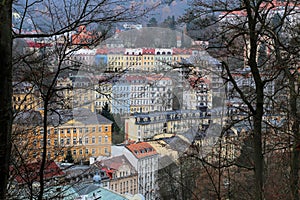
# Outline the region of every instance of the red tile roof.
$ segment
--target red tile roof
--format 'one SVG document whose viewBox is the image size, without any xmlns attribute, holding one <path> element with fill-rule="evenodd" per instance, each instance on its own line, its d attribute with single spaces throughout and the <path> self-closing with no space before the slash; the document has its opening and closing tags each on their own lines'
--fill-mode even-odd
<svg viewBox="0 0 300 200">
<path fill-rule="evenodd" d="M 171 49 L 173 50 L 173 55 L 183 55 L 181 54 L 187 55 L 191 55 L 192 53 L 191 49 L 179 48 L 175 48 Z"/>
<path fill-rule="evenodd" d="M 142 158 L 149 156 L 156 155 L 157 153 L 156 151 L 149 143 L 145 142 L 138 142 L 138 143 L 127 145 L 126 147 L 135 157 L 139 159 Z"/>
<path fill-rule="evenodd" d="M 154 55 L 155 53 L 155 48 L 143 48 L 142 51 L 143 55 L 145 54 L 149 55 L 147 54 L 151 55 Z"/>
<path fill-rule="evenodd" d="M 102 160 L 97 162 L 96 164 L 101 170 L 105 171 L 107 175 L 111 178 L 112 178 L 112 174 L 117 170 L 119 170 L 120 167 L 124 165 L 127 165 L 131 167 L 131 169 L 135 169 L 133 167 L 124 155 L 119 156 L 113 157 L 106 159 Z"/>
<path fill-rule="evenodd" d="M 16 170 L 12 165 L 10 168 L 12 176 L 15 176 L 15 180 L 20 184 L 37 181 L 39 181 L 40 177 L 39 178 L 40 163 L 38 162 L 34 162 L 36 163 L 30 163 L 26 165 L 23 165 L 17 168 Z M 54 161 L 49 161 L 51 162 L 46 163 L 44 171 L 44 179 L 46 180 L 55 177 L 64 175 L 63 171 L 62 171 Z"/>
<path fill-rule="evenodd" d="M 197 85 L 201 84 L 202 83 L 206 83 L 204 84 L 209 85 L 210 83 L 210 81 L 206 78 L 202 77 L 198 77 L 192 76 L 194 77 L 190 77 L 189 80 L 190 85 L 194 88 L 198 86 Z"/>
<path fill-rule="evenodd" d="M 33 48 L 37 48 L 50 47 L 53 45 L 49 43 L 37 42 L 31 41 L 29 40 L 27 41 L 26 42 L 28 46 L 28 47 Z"/>
<path fill-rule="evenodd" d="M 107 54 L 108 51 L 109 50 L 100 48 L 96 50 L 96 54 Z"/>
</svg>

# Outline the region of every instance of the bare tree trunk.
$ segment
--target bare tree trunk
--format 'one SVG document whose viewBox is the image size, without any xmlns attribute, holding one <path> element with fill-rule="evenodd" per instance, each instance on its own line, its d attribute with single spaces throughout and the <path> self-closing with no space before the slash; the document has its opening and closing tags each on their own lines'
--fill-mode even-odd
<svg viewBox="0 0 300 200">
<path fill-rule="evenodd" d="M 255 200 L 260 200 L 264 199 L 264 190 L 263 192 L 264 184 L 264 173 L 262 145 L 262 123 L 264 100 L 264 85 L 262 80 L 260 74 L 257 63 L 257 53 L 258 43 L 257 45 L 258 40 L 257 25 L 258 21 L 257 20 L 259 4 L 254 11 L 251 9 L 251 3 L 249 0 L 245 0 L 244 2 L 246 6 L 248 22 L 249 29 L 250 51 L 249 59 L 248 63 L 255 83 L 255 92 L 256 96 L 255 109 L 253 113 L 253 144 L 254 152 L 253 156 L 254 166 L 254 174 L 256 191 L 255 196 Z"/>
<path fill-rule="evenodd" d="M 0 53 L 1 57 L 0 62 L 0 162 L 0 199 L 6 199 L 7 182 L 9 174 L 9 163 L 11 148 L 11 142 L 12 120 L 12 57 L 12 38 L 11 34 L 12 18 L 12 0 L 4 0 L 0 2 Z"/>
<path fill-rule="evenodd" d="M 291 185 L 292 199 L 297 200 L 299 199 L 298 183 L 299 177 L 299 150 L 298 148 L 300 140 L 299 126 L 300 122 L 297 112 L 297 95 L 295 83 L 295 79 L 290 74 L 289 78 L 290 102 L 290 112 L 292 124 L 292 128 L 293 144 L 291 158 L 291 175 L 290 173 L 291 181 Z"/>
<path fill-rule="evenodd" d="M 44 103 L 44 108 L 43 125 L 44 132 L 43 135 L 43 140 L 42 157 L 40 167 L 39 175 L 40 183 L 40 189 L 38 197 L 38 200 L 43 200 L 44 188 L 44 171 L 46 166 L 47 154 L 47 127 L 48 119 L 47 121 L 48 109 L 48 99 L 47 97 Z M 51 87 L 50 89 L 52 89 Z"/>
</svg>

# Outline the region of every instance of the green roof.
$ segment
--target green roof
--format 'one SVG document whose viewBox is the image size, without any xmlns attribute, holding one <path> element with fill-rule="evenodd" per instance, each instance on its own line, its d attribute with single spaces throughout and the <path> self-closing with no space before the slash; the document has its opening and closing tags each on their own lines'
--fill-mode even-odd
<svg viewBox="0 0 300 200">
<path fill-rule="evenodd" d="M 128 200 L 127 198 L 121 195 L 110 190 L 106 189 L 102 187 L 97 184 L 89 183 L 91 184 L 86 183 L 85 184 L 81 184 L 75 185 L 73 187 L 78 195 L 79 196 L 85 196 L 88 198 L 97 198 L 101 197 L 101 200 Z"/>
</svg>

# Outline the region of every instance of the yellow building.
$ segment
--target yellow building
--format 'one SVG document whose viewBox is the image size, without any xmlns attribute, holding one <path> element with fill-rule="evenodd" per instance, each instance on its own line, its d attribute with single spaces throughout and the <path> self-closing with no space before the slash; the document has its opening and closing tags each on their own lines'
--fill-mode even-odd
<svg viewBox="0 0 300 200">
<path fill-rule="evenodd" d="M 125 62 L 124 53 L 124 49 L 122 48 L 112 48 L 107 50 L 107 64 L 106 71 L 111 72 L 118 72 L 124 70 Z"/>
<path fill-rule="evenodd" d="M 99 113 L 105 105 L 106 104 L 108 104 L 110 110 L 112 110 L 112 83 L 107 80 L 107 78 L 103 77 L 99 77 L 98 80 L 99 80 L 99 84 L 97 85 L 95 85 L 94 96 L 95 96 L 94 109 L 91 111 Z"/>
<path fill-rule="evenodd" d="M 142 60 L 142 70 L 147 71 L 154 71 L 155 69 L 155 49 L 153 48 L 145 48 L 143 49 Z"/>
<path fill-rule="evenodd" d="M 16 111 L 21 111 L 35 109 L 33 110 L 38 110 L 40 106 L 39 103 L 39 96 L 37 92 L 31 84 L 27 82 L 21 82 L 19 83 L 13 83 L 13 102 L 12 100 L 13 105 L 13 109 Z"/>
<path fill-rule="evenodd" d="M 59 115 L 54 113 L 48 116 L 49 124 L 45 133 L 42 122 L 42 115 L 38 112 L 33 111 L 29 112 L 20 113 L 14 123 L 14 134 L 16 139 L 14 143 L 18 144 L 22 153 L 29 158 L 40 159 L 42 154 L 42 150 L 44 146 L 44 139 L 46 136 L 47 154 L 47 159 L 51 159 L 57 161 L 63 161 L 65 158 L 68 152 L 71 153 L 75 162 L 84 161 L 89 159 L 89 157 L 108 156 L 111 154 L 112 137 L 112 122 L 101 115 L 97 115 L 89 110 L 80 108 L 59 113 Z"/>
<path fill-rule="evenodd" d="M 58 145 L 63 148 L 64 154 L 66 156 L 67 151 L 71 151 L 73 157 L 75 161 L 86 160 L 90 157 L 109 156 L 111 152 L 112 136 L 112 122 L 101 115 L 93 113 L 89 110 L 85 109 L 74 109 L 73 112 L 73 117 L 65 123 L 57 127 L 57 131 L 56 138 Z"/>
</svg>

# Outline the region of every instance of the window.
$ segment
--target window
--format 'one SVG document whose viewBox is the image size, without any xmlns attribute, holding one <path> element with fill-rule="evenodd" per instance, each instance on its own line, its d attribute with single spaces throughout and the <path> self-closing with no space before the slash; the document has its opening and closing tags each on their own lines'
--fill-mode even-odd
<svg viewBox="0 0 300 200">
<path fill-rule="evenodd" d="M 76 155 L 77 152 L 75 151 L 77 150 L 73 150 L 73 155 Z"/>
<path fill-rule="evenodd" d="M 60 133 L 63 134 L 64 134 L 64 129 L 60 129 Z"/>
<path fill-rule="evenodd" d="M 40 134 L 43 134 L 44 133 L 44 129 L 42 127 L 40 130 Z"/>
<path fill-rule="evenodd" d="M 58 146 L 58 140 L 56 139 L 54 139 L 54 145 L 57 146 Z"/>
<path fill-rule="evenodd" d="M 49 138 L 47 141 L 47 145 L 50 146 L 51 144 L 51 140 Z"/>
<path fill-rule="evenodd" d="M 73 128 L 73 133 L 76 133 L 77 132 L 76 128 Z"/>
<path fill-rule="evenodd" d="M 43 139 L 41 139 L 40 142 L 40 147 L 43 147 L 44 143 L 43 145 Z"/>
<path fill-rule="evenodd" d="M 76 145 L 77 143 L 77 138 L 75 136 L 73 139 L 73 144 Z"/>
<path fill-rule="evenodd" d="M 95 142 L 95 137 L 93 135 L 92 140 L 93 145 Z"/>
<path fill-rule="evenodd" d="M 54 129 L 54 134 L 57 134 L 58 132 L 57 128 Z"/>
<path fill-rule="evenodd" d="M 102 142 L 102 136 L 99 136 L 98 139 L 98 143 L 101 144 Z"/>
<path fill-rule="evenodd" d="M 87 136 L 85 139 L 85 144 L 88 144 L 89 140 Z"/>
<path fill-rule="evenodd" d="M 105 132 L 108 132 L 108 128 L 109 127 L 105 126 Z"/>
<path fill-rule="evenodd" d="M 83 153 L 82 149 L 80 149 L 79 152 L 80 155 L 84 154 Z"/>
<path fill-rule="evenodd" d="M 67 140 L 66 144 L 69 145 L 70 143 L 70 138 L 67 138 Z"/>
<path fill-rule="evenodd" d="M 82 128 L 79 128 L 79 133 L 82 133 Z"/>
<path fill-rule="evenodd" d="M 35 139 L 33 142 L 33 146 L 36 147 L 37 143 L 37 141 Z"/>
<path fill-rule="evenodd" d="M 92 154 L 95 154 L 95 149 L 92 149 Z"/>
<path fill-rule="evenodd" d="M 50 135 L 51 131 L 49 128 L 47 131 L 48 135 Z"/>
<path fill-rule="evenodd" d="M 79 144 L 82 144 L 82 138 L 79 138 Z"/>
<path fill-rule="evenodd" d="M 64 138 L 61 138 L 60 143 L 62 145 L 64 145 Z"/>
<path fill-rule="evenodd" d="M 110 153 L 108 152 L 108 148 L 104 148 L 105 154 L 106 154 Z"/>
<path fill-rule="evenodd" d="M 85 128 L 85 133 L 88 133 L 89 132 L 88 128 Z"/>
<path fill-rule="evenodd" d="M 109 142 L 108 141 L 108 136 L 105 136 L 105 143 Z"/>
<path fill-rule="evenodd" d="M 96 130 L 96 128 L 94 127 L 92 127 L 92 132 L 95 132 Z"/>
<path fill-rule="evenodd" d="M 85 149 L 85 153 L 88 154 L 89 153 L 88 149 Z"/>
</svg>

